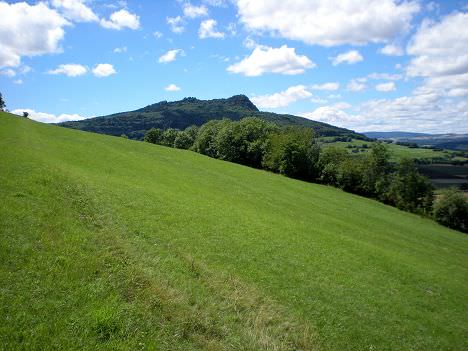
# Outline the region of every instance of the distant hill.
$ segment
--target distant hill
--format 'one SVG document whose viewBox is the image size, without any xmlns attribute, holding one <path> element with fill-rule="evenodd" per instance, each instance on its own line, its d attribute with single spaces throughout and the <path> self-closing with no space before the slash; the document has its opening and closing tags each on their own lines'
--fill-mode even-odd
<svg viewBox="0 0 468 351">
<path fill-rule="evenodd" d="M 262 112 L 244 95 L 237 95 L 226 99 L 201 100 L 191 97 L 178 101 L 172 102 L 162 101 L 134 111 L 124 112 L 78 121 L 60 123 L 61 126 L 104 134 L 120 136 L 124 134 L 133 139 L 142 139 L 146 131 L 154 127 L 164 129 L 170 128 L 183 129 L 191 125 L 199 126 L 210 120 L 226 118 L 233 120 L 239 120 L 246 117 L 258 117 L 282 125 L 301 126 L 313 128 L 320 136 L 342 136 L 360 139 L 367 139 L 365 136 L 350 130 L 292 115 Z"/>
<path fill-rule="evenodd" d="M 417 133 L 411 132 L 393 131 L 391 132 L 366 132 L 362 134 L 364 134 L 370 138 L 383 139 L 392 139 L 407 138 L 424 137 L 431 136 L 431 134 Z"/>
<path fill-rule="evenodd" d="M 442 149 L 447 149 L 464 151 L 468 151 L 468 134 L 430 134 L 394 131 L 396 132 L 368 132 L 364 133 L 368 138 L 385 139 L 389 139 L 400 142 L 404 142 L 415 143 L 421 146 L 427 146 L 436 147 Z"/>
</svg>

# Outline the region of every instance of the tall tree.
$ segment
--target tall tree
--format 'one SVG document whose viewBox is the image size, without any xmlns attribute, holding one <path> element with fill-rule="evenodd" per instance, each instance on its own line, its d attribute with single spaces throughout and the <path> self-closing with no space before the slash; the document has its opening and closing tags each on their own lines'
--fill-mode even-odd
<svg viewBox="0 0 468 351">
<path fill-rule="evenodd" d="M 0 94 L 0 111 L 4 111 L 6 106 L 6 104 L 1 93 Z"/>
</svg>

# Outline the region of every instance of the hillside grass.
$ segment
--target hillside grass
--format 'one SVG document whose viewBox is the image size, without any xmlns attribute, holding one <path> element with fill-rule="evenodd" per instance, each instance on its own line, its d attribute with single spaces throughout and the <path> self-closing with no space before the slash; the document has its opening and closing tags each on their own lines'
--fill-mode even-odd
<svg viewBox="0 0 468 351">
<path fill-rule="evenodd" d="M 386 144 L 391 156 L 391 160 L 395 162 L 404 158 L 408 158 L 424 160 L 442 159 L 449 160 L 455 159 L 454 158 L 451 151 L 445 150 L 436 150 L 424 148 L 410 148 L 402 145 L 393 144 Z M 351 153 L 353 149 L 348 146 L 358 147 L 361 153 L 370 151 L 371 146 L 375 142 L 354 139 L 349 142 L 330 142 L 321 144 L 325 147 L 331 147 L 331 146 L 345 149 Z M 367 145 L 368 149 L 361 149 L 362 145 Z"/>
<path fill-rule="evenodd" d="M 351 350 L 460 350 L 468 348 L 468 236 L 441 226 L 430 220 L 389 207 L 375 201 L 345 193 L 334 188 L 301 182 L 274 174 L 212 159 L 192 152 L 46 125 L 1 113 L 0 118 L 0 311 L 0 345 L 6 350 Z"/>
</svg>

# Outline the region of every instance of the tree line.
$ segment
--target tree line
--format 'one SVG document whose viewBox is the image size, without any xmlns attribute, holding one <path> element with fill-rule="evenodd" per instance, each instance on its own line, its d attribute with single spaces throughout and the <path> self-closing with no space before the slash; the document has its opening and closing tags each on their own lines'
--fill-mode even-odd
<svg viewBox="0 0 468 351">
<path fill-rule="evenodd" d="M 385 143 L 374 143 L 366 154 L 350 154 L 346 150 L 332 146 L 321 147 L 312 129 L 301 127 L 280 127 L 275 124 L 255 117 L 235 121 L 227 119 L 209 121 L 200 127 L 192 126 L 184 130 L 168 129 L 164 130 L 153 128 L 146 133 L 144 140 L 151 143 L 182 149 L 188 149 L 211 157 L 282 174 L 289 177 L 338 187 L 346 191 L 375 199 L 403 210 L 435 218 L 438 222 L 455 229 L 468 232 L 468 203 L 463 195 L 456 191 L 451 190 L 435 202 L 434 191 L 429 179 L 419 173 L 413 160 L 405 158 L 395 164 L 390 161 L 390 155 Z"/>
</svg>

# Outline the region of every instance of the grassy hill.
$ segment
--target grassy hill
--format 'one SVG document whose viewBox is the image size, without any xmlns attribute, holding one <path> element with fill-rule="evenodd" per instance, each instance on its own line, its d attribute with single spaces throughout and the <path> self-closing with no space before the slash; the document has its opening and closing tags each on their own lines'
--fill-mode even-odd
<svg viewBox="0 0 468 351">
<path fill-rule="evenodd" d="M 163 101 L 134 111 L 125 112 L 73 122 L 63 122 L 61 126 L 104 134 L 119 136 L 124 134 L 133 139 L 142 139 L 146 131 L 154 127 L 164 129 L 170 128 L 183 129 L 192 125 L 200 126 L 210 120 L 226 118 L 237 120 L 247 117 L 258 117 L 282 125 L 303 126 L 313 128 L 318 134 L 326 136 L 347 136 L 368 139 L 364 136 L 346 129 L 333 126 L 325 123 L 313 121 L 305 118 L 289 115 L 264 112 L 260 112 L 254 104 L 244 95 L 239 95 L 226 99 L 201 100 L 194 98 L 186 98 L 180 101 L 170 102 Z"/>
<path fill-rule="evenodd" d="M 36 350 L 53 349 L 76 350 L 462 350 L 468 348 L 468 236 L 445 228 L 432 221 L 332 188 L 298 181 L 274 174 L 208 158 L 192 152 L 36 123 L 25 119 L 0 113 L 0 233 L 0 345 L 7 350 Z"/>
</svg>

